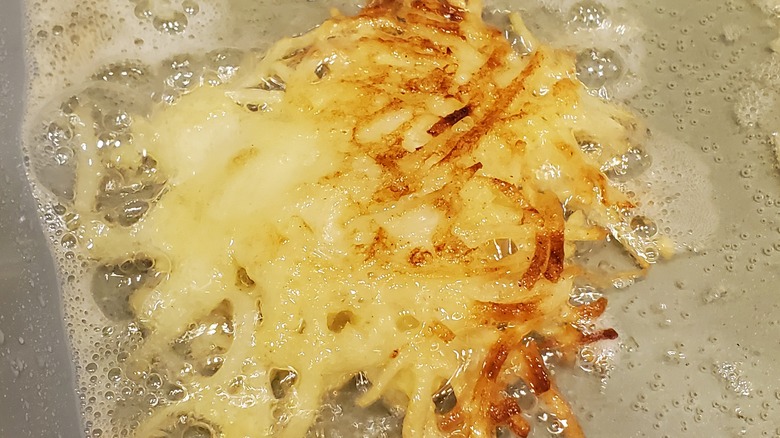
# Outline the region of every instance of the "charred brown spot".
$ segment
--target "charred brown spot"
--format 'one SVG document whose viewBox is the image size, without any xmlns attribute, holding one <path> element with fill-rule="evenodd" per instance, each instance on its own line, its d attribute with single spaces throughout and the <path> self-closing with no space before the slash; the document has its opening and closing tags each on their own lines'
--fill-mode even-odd
<svg viewBox="0 0 780 438">
<path fill-rule="evenodd" d="M 409 263 L 414 266 L 419 267 L 423 266 L 427 264 L 433 260 L 433 254 L 429 251 L 425 250 L 421 248 L 415 248 L 411 253 L 409 257 Z"/>
<path fill-rule="evenodd" d="M 369 246 L 366 251 L 366 260 L 370 260 L 375 258 L 378 254 L 388 252 L 391 247 L 389 241 L 389 237 L 387 231 L 383 228 L 380 227 L 377 231 L 372 242 Z"/>
<path fill-rule="evenodd" d="M 505 424 L 514 434 L 521 438 L 526 438 L 530 433 L 530 426 L 525 419 L 518 415 L 512 415 Z"/>
<path fill-rule="evenodd" d="M 386 152 L 379 154 L 374 157 L 376 163 L 382 167 L 391 177 L 384 187 L 375 193 L 374 197 L 374 201 L 379 202 L 390 200 L 397 200 L 413 191 L 409 183 L 409 176 L 400 171 L 397 163 L 409 153 L 399 146 L 392 146 Z"/>
<path fill-rule="evenodd" d="M 515 401 L 509 398 L 503 398 L 499 403 L 491 403 L 488 410 L 491 418 L 495 424 L 503 424 L 507 422 L 507 420 L 513 416 L 521 414 L 521 410 Z"/>
<path fill-rule="evenodd" d="M 446 213 L 451 213 L 447 216 L 452 216 L 453 205 L 449 197 L 439 196 L 433 200 L 433 205 L 436 209 L 444 211 Z"/>
<path fill-rule="evenodd" d="M 440 135 L 466 117 L 471 114 L 471 107 L 467 105 L 451 113 L 440 120 L 431 127 L 427 132 L 431 135 L 435 137 Z"/>
<path fill-rule="evenodd" d="M 435 245 L 435 249 L 437 257 L 453 262 L 468 262 L 469 258 L 468 256 L 476 250 L 470 247 L 457 237 L 451 235 Z"/>
<path fill-rule="evenodd" d="M 411 14 L 408 18 L 410 22 L 418 25 L 427 27 L 445 34 L 458 36 L 463 39 L 465 39 L 461 32 L 461 28 L 458 22 L 454 22 L 449 20 L 436 20 L 420 15 L 415 15 Z"/>
<path fill-rule="evenodd" d="M 483 168 L 483 164 L 480 162 L 477 163 L 465 169 L 466 173 L 467 174 L 469 178 L 473 177 L 477 172 Z"/>
<path fill-rule="evenodd" d="M 362 16 L 382 16 L 398 10 L 403 4 L 403 0 L 369 0 L 361 13 Z"/>
<path fill-rule="evenodd" d="M 387 186 L 387 189 L 395 195 L 397 199 L 412 192 L 410 186 L 405 182 L 405 178 L 398 178 L 400 179 L 393 180 L 391 184 Z"/>
<path fill-rule="evenodd" d="M 399 355 L 399 351 L 400 350 L 396 349 L 391 353 L 390 358 L 393 359 L 397 358 Z"/>
</svg>

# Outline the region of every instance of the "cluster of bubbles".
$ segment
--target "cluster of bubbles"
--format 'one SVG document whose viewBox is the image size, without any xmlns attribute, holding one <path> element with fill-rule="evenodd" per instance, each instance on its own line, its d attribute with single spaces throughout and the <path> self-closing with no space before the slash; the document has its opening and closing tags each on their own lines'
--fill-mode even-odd
<svg viewBox="0 0 780 438">
<path fill-rule="evenodd" d="M 507 386 L 505 390 L 505 394 L 514 399 L 521 410 L 523 416 L 534 424 L 532 432 L 534 436 L 565 436 L 568 426 L 567 421 L 559 418 L 554 414 L 542 408 L 538 398 L 529 385 L 524 380 L 520 379 Z M 497 429 L 496 434 L 496 438 L 516 438 L 516 435 L 509 429 L 502 426 Z"/>
<path fill-rule="evenodd" d="M 61 208 L 73 202 L 77 163 L 80 153 L 101 164 L 100 171 L 103 175 L 95 201 L 97 210 L 109 223 L 130 226 L 138 222 L 148 211 L 165 186 L 165 176 L 160 174 L 153 156 L 142 155 L 142 147 L 137 147 L 133 132 L 134 119 L 146 117 L 157 103 L 174 104 L 182 96 L 202 86 L 217 86 L 230 81 L 236 74 L 245 52 L 235 49 L 219 49 L 200 55 L 180 55 L 164 61 L 154 68 L 137 61 L 124 61 L 103 66 L 95 73 L 85 87 L 72 93 L 43 113 L 37 124 L 40 130 L 28 141 L 27 160 L 38 182 L 55 196 Z M 135 152 L 139 155 L 139 164 L 125 167 L 114 164 L 116 156 Z M 71 236 L 65 246 L 75 244 Z"/>
<path fill-rule="evenodd" d="M 361 373 L 341 388 L 326 395 L 317 420 L 308 433 L 308 438 L 344 438 L 361 437 L 386 438 L 398 436 L 403 420 L 403 413 L 386 405 L 380 400 L 369 406 L 362 407 L 357 404 L 358 397 L 370 388 L 371 382 Z"/>
<path fill-rule="evenodd" d="M 200 87 L 205 86 L 215 87 L 229 82 L 237 74 L 240 64 L 246 55 L 246 51 L 230 48 L 211 51 L 202 56 L 188 55 L 178 55 L 164 61 L 159 73 L 163 80 L 163 88 L 155 90 L 153 94 L 154 100 L 170 104 L 175 103 L 179 97 L 188 94 Z"/>
<path fill-rule="evenodd" d="M 601 2 L 590 0 L 586 0 L 573 4 L 568 11 L 562 12 L 566 18 L 566 27 L 570 30 L 572 37 L 564 38 L 566 44 L 572 46 L 577 52 L 576 59 L 577 77 L 592 93 L 605 98 L 617 97 L 625 99 L 636 91 L 636 79 L 642 54 L 635 51 L 640 47 L 634 27 L 617 13 L 612 11 Z"/>
<path fill-rule="evenodd" d="M 43 206 L 43 222 L 50 237 L 63 282 L 67 330 L 73 344 L 88 437 L 132 436 L 132 431 L 154 408 L 183 399 L 187 394 L 182 386 L 168 377 L 168 371 L 132 362 L 132 354 L 142 342 L 143 330 L 133 322 L 128 298 L 139 288 L 157 285 L 170 269 L 170 263 L 162 253 L 138 253 L 121 260 L 89 261 L 85 251 L 90 242 L 82 240 L 81 230 L 87 221 L 99 221 L 109 227 L 133 227 L 150 211 L 165 188 L 166 180 L 153 157 L 144 153 L 134 130 L 135 123 L 151 114 L 156 105 L 175 105 L 181 96 L 201 87 L 216 86 L 229 82 L 237 72 L 246 52 L 234 49 L 220 49 L 196 55 L 181 55 L 150 65 L 133 59 L 109 63 L 98 68 L 82 86 L 70 89 L 45 109 L 29 127 L 31 131 L 26 144 L 27 163 L 41 191 L 39 196 L 47 201 Z M 207 375 L 216 371 L 222 362 L 219 352 L 201 357 L 192 356 L 192 342 L 207 342 L 204 337 L 190 333 L 192 337 L 177 343 L 181 370 Z M 94 211 L 85 213 L 75 209 L 77 174 L 86 159 L 103 175 L 91 203 Z M 170 437 L 203 438 L 214 436 L 214 428 L 206 422 L 184 416 L 164 432 Z"/>
<path fill-rule="evenodd" d="M 644 200 L 638 207 L 637 216 L 631 219 L 630 226 L 639 237 L 649 237 L 660 233 L 672 239 L 678 250 L 699 250 L 717 229 L 719 220 L 717 211 L 712 201 L 711 188 L 708 182 L 710 173 L 708 168 L 691 148 L 666 135 L 654 134 L 644 148 L 635 148 L 623 156 L 611 161 L 606 173 L 614 182 L 618 183 L 629 193 L 636 194 L 637 200 Z M 654 222 L 650 227 L 643 223 L 653 217 Z M 650 156 L 644 150 L 652 151 L 652 160 Z"/>
<path fill-rule="evenodd" d="M 603 52 L 594 49 L 588 49 L 578 54 L 576 59 L 577 69 L 577 77 L 584 85 L 590 89 L 598 89 L 619 79 L 622 73 L 622 60 L 613 50 L 607 50 Z"/>
<path fill-rule="evenodd" d="M 752 68 L 748 74 L 749 80 L 743 85 L 734 102 L 734 112 L 739 125 L 746 128 L 764 128 L 775 132 L 780 121 L 780 111 L 778 111 L 776 103 L 780 100 L 780 65 L 780 55 L 773 53 Z"/>
<path fill-rule="evenodd" d="M 165 34 L 180 34 L 186 31 L 189 22 L 189 18 L 197 15 L 200 11 L 200 5 L 194 0 L 182 0 L 179 2 L 174 2 L 155 0 L 132 0 L 134 7 L 134 13 L 137 18 L 150 21 L 156 30 Z"/>
<path fill-rule="evenodd" d="M 714 367 L 714 371 L 727 385 L 728 389 L 738 395 L 745 397 L 750 396 L 753 391 L 752 383 L 744 377 L 739 364 L 731 362 L 724 362 L 720 363 L 716 363 Z"/>
<path fill-rule="evenodd" d="M 536 25 L 533 29 L 534 33 L 556 46 L 569 48 L 576 52 L 577 76 L 590 92 L 605 98 L 614 97 L 627 98 L 636 91 L 637 85 L 636 79 L 641 54 L 636 51 L 640 45 L 638 27 L 626 22 L 623 17 L 613 13 L 604 4 L 594 0 L 586 0 L 572 4 L 568 2 L 540 2 L 535 8 L 533 3 L 524 5 L 527 24 Z M 482 17 L 489 23 L 503 29 L 506 37 L 520 54 L 527 54 L 530 50 L 529 43 L 513 31 L 507 15 L 515 9 L 509 4 L 505 9 L 501 1 L 490 7 L 489 3 Z M 567 32 L 550 33 L 550 29 L 566 29 Z"/>
<path fill-rule="evenodd" d="M 641 241 L 648 241 L 661 232 L 675 241 L 679 249 L 695 249 L 713 233 L 717 225 L 717 217 L 707 192 L 707 169 L 685 146 L 676 141 L 664 137 L 651 139 L 648 145 L 637 144 L 624 154 L 613 157 L 602 157 L 603 146 L 593 141 L 581 142 L 582 151 L 604 164 L 601 170 L 614 182 L 633 195 L 632 201 L 641 203 L 638 217 L 643 220 L 652 217 L 659 221 L 651 227 L 652 233 L 637 229 L 637 220 L 632 220 L 630 227 Z M 609 7 L 598 1 L 587 0 L 578 2 L 543 2 L 545 13 L 558 20 L 553 28 L 564 28 L 569 31 L 546 37 L 555 45 L 568 47 L 576 52 L 576 76 L 591 93 L 606 99 L 626 99 L 636 94 L 639 84 L 638 77 L 643 54 L 640 29 L 625 18 L 619 6 L 611 2 Z M 507 29 L 507 36 L 511 38 L 507 20 L 500 8 L 486 15 L 490 22 Z M 648 247 L 641 251 L 651 262 L 661 257 L 656 248 Z M 526 17 L 526 21 L 545 21 L 536 17 Z M 665 193 L 661 199 L 654 195 Z M 653 200 L 642 204 L 643 199 Z"/>
<path fill-rule="evenodd" d="M 89 437 L 125 437 L 133 435 L 133 430 L 154 408 L 175 403 L 185 398 L 188 394 L 183 387 L 168 377 L 166 372 L 156 369 L 148 364 L 140 364 L 134 361 L 132 353 L 137 350 L 143 338 L 143 330 L 133 322 L 122 325 L 108 325 L 96 331 L 92 341 L 92 354 L 82 360 L 87 363 L 78 371 L 84 382 L 80 390 L 86 397 L 84 411 L 93 417 L 87 424 Z M 185 415 L 181 415 L 174 419 L 167 429 L 161 432 L 167 437 L 203 438 L 216 436 L 214 427 L 204 421 Z"/>
</svg>

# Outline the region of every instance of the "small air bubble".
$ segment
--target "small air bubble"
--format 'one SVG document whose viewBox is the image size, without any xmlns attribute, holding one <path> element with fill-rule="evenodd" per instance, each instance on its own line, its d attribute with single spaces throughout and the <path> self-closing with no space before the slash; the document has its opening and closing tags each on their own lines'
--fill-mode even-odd
<svg viewBox="0 0 780 438">
<path fill-rule="evenodd" d="M 182 3 L 182 8 L 185 14 L 192 16 L 196 15 L 200 12 L 200 7 L 198 3 L 192 0 L 184 0 Z"/>
<path fill-rule="evenodd" d="M 116 382 L 120 381 L 122 377 L 122 373 L 120 369 L 118 368 L 113 368 L 109 370 L 107 375 L 110 381 Z"/>
<path fill-rule="evenodd" d="M 146 381 L 146 386 L 151 389 L 159 389 L 162 387 L 163 381 L 160 375 L 155 373 L 151 373 L 147 378 Z"/>
<path fill-rule="evenodd" d="M 64 205 L 60 204 L 57 204 L 52 207 L 52 211 L 59 216 L 63 216 L 67 211 L 67 209 Z"/>
<path fill-rule="evenodd" d="M 153 17 L 153 12 L 151 8 L 150 1 L 148 0 L 140 0 L 136 5 L 134 9 L 134 13 L 137 18 L 142 19 L 147 19 Z"/>
<path fill-rule="evenodd" d="M 76 237 L 71 234 L 67 234 L 63 236 L 61 240 L 61 244 L 64 248 L 68 249 L 72 249 L 76 247 L 78 242 Z"/>
</svg>

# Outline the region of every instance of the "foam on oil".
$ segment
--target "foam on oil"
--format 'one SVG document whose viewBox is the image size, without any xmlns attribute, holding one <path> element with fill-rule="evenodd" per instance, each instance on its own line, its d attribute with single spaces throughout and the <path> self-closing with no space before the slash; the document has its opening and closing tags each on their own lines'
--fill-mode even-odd
<svg viewBox="0 0 780 438">
<path fill-rule="evenodd" d="M 66 320 L 78 376 L 87 436 L 130 436 L 132 428 L 158 405 L 183 398 L 182 387 L 127 361 L 142 338 L 141 329 L 130 320 L 123 302 L 139 283 L 155 280 L 156 271 L 144 253 L 130 254 L 123 260 L 88 260 L 78 231 L 80 217 L 71 208 L 78 155 L 89 148 L 120 150 L 134 142 L 132 120 L 145 117 L 157 105 L 167 105 L 197 87 L 229 81 L 246 56 L 253 56 L 278 38 L 303 32 L 327 18 L 329 6 L 355 13 L 358 1 L 309 2 L 210 0 L 137 0 L 118 2 L 40 0 L 28 3 L 29 80 L 25 152 L 62 283 Z M 618 0 L 603 1 L 541 0 L 522 4 L 499 0 L 486 3 L 486 18 L 500 26 L 506 26 L 505 13 L 520 8 L 533 31 L 554 45 L 577 51 L 578 76 L 594 94 L 623 102 L 640 91 L 644 48 L 641 22 Z M 707 168 L 699 163 L 688 147 L 659 132 L 626 156 L 614 157 L 607 171 L 616 183 L 628 185 L 636 194 L 645 216 L 635 218 L 635 232 L 670 234 L 682 248 L 700 248 L 717 226 L 717 215 L 710 202 Z M 111 224 L 130 224 L 141 219 L 166 184 L 153 163 L 146 163 L 143 172 L 132 175 L 115 172 L 107 175 L 101 188 L 101 211 Z M 581 355 L 580 367 L 606 376 L 614 351 L 587 351 Z M 172 436 L 210 432 L 195 419 L 185 419 L 181 428 L 172 427 Z M 589 143 L 581 145 L 589 153 L 600 153 L 600 145 Z M 516 38 L 507 26 L 507 38 Z M 578 290 L 573 299 L 585 299 Z"/>
</svg>

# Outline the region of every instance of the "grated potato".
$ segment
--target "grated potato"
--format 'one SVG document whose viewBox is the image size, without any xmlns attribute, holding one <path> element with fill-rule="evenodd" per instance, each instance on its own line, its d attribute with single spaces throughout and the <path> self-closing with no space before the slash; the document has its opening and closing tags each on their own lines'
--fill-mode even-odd
<svg viewBox="0 0 780 438">
<path fill-rule="evenodd" d="M 160 363 L 186 391 L 187 397 L 159 409 L 138 427 L 137 437 L 164 436 L 182 414 L 199 418 L 224 437 L 302 437 L 310 430 L 325 395 L 360 374 L 372 383 L 359 402 L 365 406 L 382 399 L 404 411 L 403 436 L 494 436 L 499 425 L 525 437 L 531 427 L 505 388 L 522 380 L 539 397 L 547 411 L 566 421 L 566 437 L 580 437 L 583 433 L 543 362 L 542 351 L 553 349 L 572 359 L 583 345 L 617 337 L 615 330 L 595 328 L 607 300 L 576 307 L 568 302 L 574 280 L 588 274 L 570 259 L 578 243 L 615 238 L 633 255 L 641 271 L 670 250 L 668 242 L 636 236 L 629 224 L 633 203 L 610 183 L 602 170 L 609 159 L 631 150 L 641 130 L 633 116 L 621 107 L 589 95 L 576 77 L 573 54 L 544 46 L 530 35 L 518 15 L 511 20 L 528 45 L 529 54 L 516 53 L 500 32 L 483 23 L 479 1 L 374 0 L 353 18 L 335 14 L 315 30 L 296 38 L 281 40 L 231 84 L 200 88 L 134 125 L 136 150 L 111 158 L 120 167 L 135 169 L 151 157 L 166 180 L 165 188 L 142 219 L 129 227 L 106 227 L 96 210 L 94 195 L 102 177 L 101 157 L 81 155 L 75 205 L 84 219 L 81 235 L 94 259 L 110 259 L 119 253 L 165 254 L 164 279 L 131 295 L 132 313 L 149 334 L 132 359 L 138 363 Z M 201 361 L 216 349 L 220 358 L 209 371 L 176 376 L 169 350 L 185 343 L 190 355 Z M 206 344 L 188 340 L 193 327 L 226 327 Z M 602 144 L 604 163 L 580 151 L 583 141 Z M 443 388 L 456 402 L 441 406 Z"/>
</svg>

